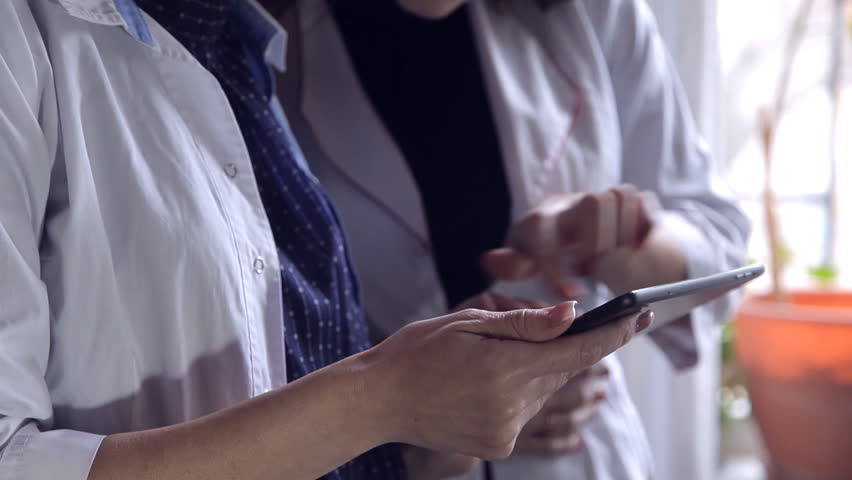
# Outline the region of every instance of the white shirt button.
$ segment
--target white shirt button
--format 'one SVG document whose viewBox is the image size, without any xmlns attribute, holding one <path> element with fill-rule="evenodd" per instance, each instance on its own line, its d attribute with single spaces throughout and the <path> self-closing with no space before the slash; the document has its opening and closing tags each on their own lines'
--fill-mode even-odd
<svg viewBox="0 0 852 480">
<path fill-rule="evenodd" d="M 224 166 L 224 170 L 226 174 L 229 178 L 234 178 L 238 175 L 238 170 L 235 164 L 231 163 L 229 163 Z"/>
<path fill-rule="evenodd" d="M 265 268 L 265 263 L 262 257 L 256 257 L 254 260 L 253 264 L 253 268 L 256 273 L 259 274 L 263 273 L 263 272 Z"/>
</svg>

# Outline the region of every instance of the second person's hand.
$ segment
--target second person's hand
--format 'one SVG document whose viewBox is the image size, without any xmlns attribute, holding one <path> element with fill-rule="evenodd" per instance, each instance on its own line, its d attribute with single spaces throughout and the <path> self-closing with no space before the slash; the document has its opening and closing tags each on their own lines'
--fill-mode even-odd
<svg viewBox="0 0 852 480">
<path fill-rule="evenodd" d="M 540 274 L 556 294 L 566 298 L 572 296 L 572 290 L 576 285 L 566 281 L 566 273 L 575 276 L 606 277 L 599 279 L 608 282 L 607 271 L 613 270 L 617 277 L 624 277 L 629 266 L 621 264 L 621 268 L 600 268 L 615 253 L 620 253 L 618 262 L 622 262 L 630 253 L 640 249 L 652 231 L 658 206 L 655 198 L 647 192 L 640 192 L 627 184 L 600 193 L 566 194 L 551 197 L 531 211 L 511 228 L 507 247 L 488 251 L 482 257 L 483 268 L 501 281 L 517 281 Z"/>
<path fill-rule="evenodd" d="M 542 409 L 524 428 L 518 438 L 516 449 L 518 453 L 539 456 L 557 456 L 573 452 L 584 446 L 580 431 L 581 427 L 595 417 L 602 402 L 606 400 L 605 387 L 609 371 L 605 366 L 598 364 L 578 374 L 550 398 Z"/>
</svg>

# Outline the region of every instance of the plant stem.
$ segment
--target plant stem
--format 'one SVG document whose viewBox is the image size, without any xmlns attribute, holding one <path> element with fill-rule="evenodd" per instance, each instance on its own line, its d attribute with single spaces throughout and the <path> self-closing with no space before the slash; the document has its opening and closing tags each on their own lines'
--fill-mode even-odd
<svg viewBox="0 0 852 480">
<path fill-rule="evenodd" d="M 842 92 L 842 80 L 844 63 L 845 11 L 846 0 L 834 0 L 832 27 L 830 38 L 831 47 L 830 68 L 827 85 L 832 102 L 831 120 L 829 134 L 829 178 L 826 226 L 826 236 L 822 262 L 824 266 L 835 266 L 837 234 L 836 222 L 838 217 L 837 182 L 837 131 Z"/>
<path fill-rule="evenodd" d="M 797 53 L 802 43 L 809 19 L 815 0 L 804 0 L 796 14 L 787 38 L 781 72 L 775 93 L 775 100 L 773 106 L 761 110 L 759 118 L 765 170 L 764 189 L 763 193 L 765 222 L 769 250 L 771 277 L 771 296 L 779 301 L 784 299 L 786 290 L 783 285 L 783 277 L 784 263 L 781 257 L 782 244 L 777 211 L 777 202 L 772 187 L 774 142 L 779 124 L 785 110 L 791 76 Z"/>
</svg>

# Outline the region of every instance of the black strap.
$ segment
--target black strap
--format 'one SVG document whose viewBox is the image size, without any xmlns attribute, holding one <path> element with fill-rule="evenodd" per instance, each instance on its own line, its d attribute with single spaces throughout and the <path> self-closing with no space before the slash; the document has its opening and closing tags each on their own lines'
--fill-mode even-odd
<svg viewBox="0 0 852 480">
<path fill-rule="evenodd" d="M 494 480 L 493 466 L 491 462 L 486 461 L 485 463 L 484 461 L 484 480 Z"/>
</svg>

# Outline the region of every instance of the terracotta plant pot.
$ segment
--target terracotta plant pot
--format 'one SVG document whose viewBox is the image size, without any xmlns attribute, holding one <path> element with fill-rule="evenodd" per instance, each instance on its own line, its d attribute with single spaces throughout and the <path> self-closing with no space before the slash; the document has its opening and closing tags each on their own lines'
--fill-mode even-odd
<svg viewBox="0 0 852 480">
<path fill-rule="evenodd" d="M 789 302 L 777 302 L 764 297 L 747 298 L 739 310 L 736 322 L 736 345 L 738 357 L 745 372 L 752 406 L 768 452 L 769 479 L 774 480 L 852 480 L 852 292 L 826 292 L 793 292 Z"/>
</svg>

